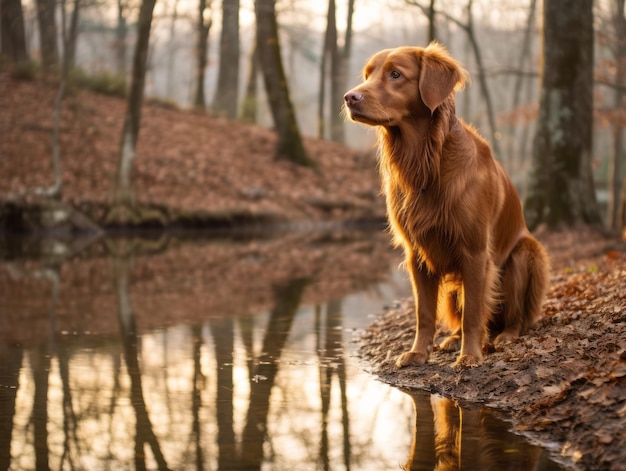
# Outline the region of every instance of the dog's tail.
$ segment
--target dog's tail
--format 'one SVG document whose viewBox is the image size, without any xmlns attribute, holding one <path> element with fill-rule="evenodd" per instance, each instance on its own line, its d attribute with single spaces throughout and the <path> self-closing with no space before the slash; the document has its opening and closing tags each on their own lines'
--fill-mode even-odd
<svg viewBox="0 0 626 471">
<path fill-rule="evenodd" d="M 538 321 L 542 314 L 542 306 L 548 289 L 550 268 L 549 258 L 543 246 L 532 235 L 527 235 L 520 240 L 516 248 L 525 254 L 527 275 L 526 285 L 526 289 L 523 295 L 523 318 L 522 333 Z"/>
</svg>

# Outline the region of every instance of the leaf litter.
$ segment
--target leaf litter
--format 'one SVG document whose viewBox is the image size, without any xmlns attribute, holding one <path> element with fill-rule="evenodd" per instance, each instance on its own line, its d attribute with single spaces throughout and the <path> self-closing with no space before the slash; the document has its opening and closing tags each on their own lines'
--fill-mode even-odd
<svg viewBox="0 0 626 471">
<path fill-rule="evenodd" d="M 457 354 L 436 349 L 425 366 L 396 369 L 394 359 L 412 344 L 414 333 L 414 301 L 410 298 L 401 300 L 381 314 L 360 336 L 360 354 L 382 381 L 403 388 L 424 390 L 454 398 L 462 403 L 482 405 L 505 412 L 515 430 L 550 448 L 575 469 L 623 470 L 626 459 L 626 244 L 619 239 L 590 230 L 578 229 L 558 232 L 539 231 L 537 235 L 545 243 L 552 260 L 552 277 L 543 317 L 528 333 L 509 345 L 499 348 L 488 347 L 482 364 L 474 368 L 458 371 L 451 368 Z M 444 333 L 438 331 L 437 343 Z"/>
</svg>

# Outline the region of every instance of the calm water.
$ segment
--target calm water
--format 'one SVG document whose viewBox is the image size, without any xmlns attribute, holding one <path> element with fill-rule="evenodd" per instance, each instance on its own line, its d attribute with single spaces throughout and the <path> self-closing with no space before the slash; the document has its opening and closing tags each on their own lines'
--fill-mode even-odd
<svg viewBox="0 0 626 471">
<path fill-rule="evenodd" d="M 436 470 L 544 470 L 559 469 L 542 451 L 507 432 L 507 426 L 487 411 L 459 409 L 450 399 L 424 394 L 409 395 L 376 381 L 359 367 L 352 338 L 384 305 L 410 293 L 405 276 L 397 270 L 399 255 L 390 251 L 386 234 L 292 234 L 277 238 L 236 240 L 128 239 L 22 242 L 5 249 L 0 266 L 0 470 L 60 469 L 81 470 L 171 469 L 218 470 Z"/>
</svg>

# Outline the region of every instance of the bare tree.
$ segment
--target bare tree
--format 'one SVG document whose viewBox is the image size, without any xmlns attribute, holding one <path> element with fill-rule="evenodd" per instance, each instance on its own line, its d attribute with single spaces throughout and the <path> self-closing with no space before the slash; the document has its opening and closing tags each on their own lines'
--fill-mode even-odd
<svg viewBox="0 0 626 471">
<path fill-rule="evenodd" d="M 543 222 L 553 229 L 563 225 L 588 224 L 599 224 L 600 218 L 593 184 L 591 162 L 593 109 L 593 48 L 594 42 L 592 0 L 545 0 L 543 19 L 543 68 L 539 116 L 534 142 L 532 175 L 525 205 L 526 220 L 531 229 Z"/>
<path fill-rule="evenodd" d="M 0 53 L 16 62 L 28 61 L 28 54 L 26 46 L 26 40 L 24 22 L 24 18 L 21 0 L 1 0 L 0 5 Z"/>
<path fill-rule="evenodd" d="M 196 88 L 194 101 L 194 105 L 198 108 L 204 109 L 206 105 L 204 87 L 205 75 L 205 71 L 207 63 L 208 45 L 208 36 L 212 23 L 210 7 L 211 7 L 211 1 L 203 0 L 199 0 L 199 4 L 197 26 L 197 37 L 196 56 Z"/>
<path fill-rule="evenodd" d="M 119 221 L 124 218 L 125 211 L 135 206 L 135 199 L 133 194 L 131 180 L 133 167 L 136 154 L 136 147 L 139 133 L 145 81 L 150 33 L 154 7 L 156 0 L 142 0 L 139 14 L 138 27 L 133 66 L 132 81 L 127 103 L 127 109 L 122 132 L 119 158 L 117 171 L 113 182 L 112 203 L 112 210 L 106 218 L 110 221 Z"/>
<path fill-rule="evenodd" d="M 314 162 L 308 156 L 305 149 L 297 122 L 294 108 L 289 95 L 289 89 L 282 62 L 275 7 L 275 0 L 258 0 L 254 3 L 257 22 L 257 49 L 271 111 L 278 136 L 276 154 L 277 158 L 284 158 L 303 166 L 314 166 Z"/>
<path fill-rule="evenodd" d="M 468 0 L 466 9 L 467 13 L 467 20 L 464 22 L 442 10 L 435 10 L 433 0 L 428 7 L 417 0 L 404 0 L 409 4 L 420 8 L 433 22 L 435 15 L 440 14 L 466 32 L 469 42 L 474 54 L 478 71 L 477 76 L 481 92 L 487 111 L 487 117 L 489 125 L 491 137 L 490 142 L 496 157 L 501 159 L 501 154 L 499 146 L 499 134 L 497 128 L 494 109 L 487 81 L 487 76 L 482 57 L 482 52 L 477 40 L 474 29 L 473 20 L 473 0 Z"/>
<path fill-rule="evenodd" d="M 232 119 L 236 118 L 238 106 L 239 60 L 240 51 L 239 44 L 239 0 L 222 0 L 222 24 L 220 45 L 219 71 L 213 106 L 213 110 L 217 115 L 221 115 Z"/>
</svg>

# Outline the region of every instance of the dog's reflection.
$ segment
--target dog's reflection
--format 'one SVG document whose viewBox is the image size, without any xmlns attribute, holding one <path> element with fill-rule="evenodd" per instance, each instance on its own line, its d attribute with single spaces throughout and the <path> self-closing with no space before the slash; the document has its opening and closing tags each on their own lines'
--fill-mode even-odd
<svg viewBox="0 0 626 471">
<path fill-rule="evenodd" d="M 529 445 L 508 431 L 506 424 L 494 417 L 492 413 L 484 410 L 460 408 L 453 400 L 440 396 L 417 392 L 406 393 L 413 399 L 415 414 L 415 425 L 412 444 L 406 464 L 402 467 L 405 471 L 500 470 L 532 471 L 537 469 L 543 452 L 540 448 Z"/>
</svg>

